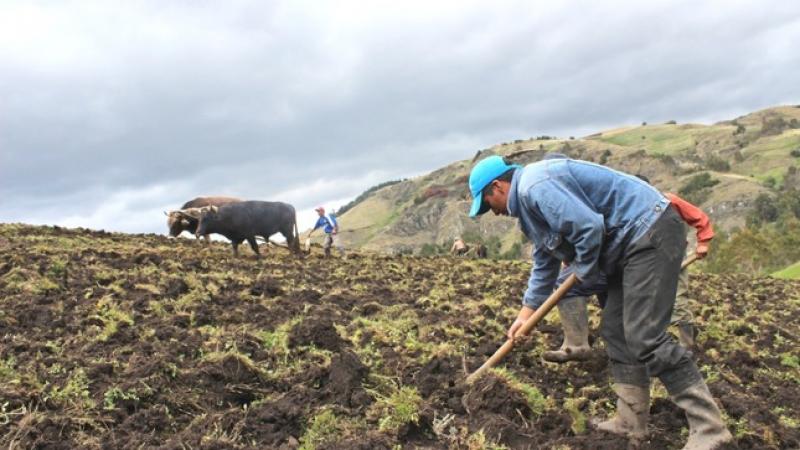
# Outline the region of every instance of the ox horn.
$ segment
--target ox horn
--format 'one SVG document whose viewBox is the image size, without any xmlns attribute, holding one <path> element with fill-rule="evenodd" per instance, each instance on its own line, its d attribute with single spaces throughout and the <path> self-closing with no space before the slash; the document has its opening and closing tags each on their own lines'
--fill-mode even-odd
<svg viewBox="0 0 800 450">
<path fill-rule="evenodd" d="M 182 210 L 178 211 L 178 213 L 186 217 L 187 217 L 195 219 L 199 219 L 199 218 L 202 213 L 203 209 L 201 208 L 189 208 Z"/>
</svg>

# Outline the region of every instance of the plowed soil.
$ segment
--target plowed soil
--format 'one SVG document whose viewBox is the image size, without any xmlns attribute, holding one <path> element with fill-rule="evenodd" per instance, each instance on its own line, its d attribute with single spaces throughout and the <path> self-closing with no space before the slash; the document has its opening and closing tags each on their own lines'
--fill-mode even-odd
<svg viewBox="0 0 800 450">
<path fill-rule="evenodd" d="M 529 271 L 529 262 L 383 256 L 354 253 L 327 260 L 315 252 L 301 259 L 274 248 L 259 262 L 247 250 L 234 259 L 228 246 L 152 235 L 125 235 L 96 231 L 0 224 L 0 447 L 18 449 L 281 449 L 502 448 L 615 449 L 633 447 L 626 439 L 591 430 L 588 419 L 613 415 L 614 405 L 602 341 L 597 338 L 597 307 L 592 307 L 592 339 L 597 353 L 589 361 L 560 365 L 543 362 L 541 352 L 558 346 L 562 335 L 555 312 L 493 372 L 466 387 L 464 372 L 476 369 L 503 342 L 505 331 L 517 311 Z M 697 274 L 692 277 L 693 306 L 700 330 L 695 356 L 737 442 L 727 448 L 800 448 L 800 361 L 797 318 L 800 313 L 800 283 L 741 275 L 719 276 Z M 687 435 L 687 422 L 657 380 L 652 387 L 651 432 L 639 448 L 673 449 L 682 447 Z"/>
</svg>

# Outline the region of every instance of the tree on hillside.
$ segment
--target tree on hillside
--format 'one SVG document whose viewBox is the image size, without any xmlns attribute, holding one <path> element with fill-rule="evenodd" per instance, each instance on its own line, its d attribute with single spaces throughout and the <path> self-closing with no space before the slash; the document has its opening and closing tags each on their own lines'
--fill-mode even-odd
<svg viewBox="0 0 800 450">
<path fill-rule="evenodd" d="M 747 272 L 753 274 L 757 274 L 769 268 L 773 263 L 774 243 L 764 234 L 755 229 L 748 227 L 735 233 L 727 240 L 720 242 L 719 238 L 714 239 L 714 249 L 710 254 L 706 264 L 707 270 L 713 273 Z"/>
<path fill-rule="evenodd" d="M 782 133 L 786 129 L 791 127 L 790 123 L 786 121 L 783 117 L 779 116 L 775 117 L 764 117 L 762 120 L 762 127 L 761 134 L 766 136 L 767 135 L 777 135 Z"/>
<path fill-rule="evenodd" d="M 708 168 L 715 171 L 722 172 L 727 172 L 731 170 L 730 163 L 726 160 L 717 155 L 711 155 L 706 159 L 705 163 Z"/>
<path fill-rule="evenodd" d="M 694 204 L 699 205 L 705 201 L 710 193 L 710 188 L 720 183 L 719 180 L 712 178 L 708 172 L 703 172 L 690 178 L 678 191 L 679 195 Z"/>
<path fill-rule="evenodd" d="M 751 215 L 748 219 L 748 222 L 753 225 L 759 225 L 762 223 L 769 223 L 774 222 L 778 219 L 779 211 L 776 198 L 766 193 L 762 193 L 754 200 L 754 209 Z"/>
</svg>

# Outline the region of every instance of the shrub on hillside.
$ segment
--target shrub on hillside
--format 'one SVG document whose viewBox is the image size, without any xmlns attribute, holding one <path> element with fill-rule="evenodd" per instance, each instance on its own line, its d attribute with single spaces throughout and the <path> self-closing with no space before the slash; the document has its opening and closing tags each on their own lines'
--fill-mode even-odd
<svg viewBox="0 0 800 450">
<path fill-rule="evenodd" d="M 752 274 L 769 274 L 786 266 L 800 260 L 800 222 L 795 215 L 782 210 L 779 219 L 773 223 L 757 225 L 751 224 L 743 229 L 734 231 L 729 235 L 723 232 L 718 232 L 712 243 L 712 248 L 704 265 L 705 270 L 712 273 L 746 272 Z"/>
<path fill-rule="evenodd" d="M 800 158 L 800 147 L 799 149 L 795 149 L 789 152 L 791 156 Z"/>
<path fill-rule="evenodd" d="M 432 243 L 426 243 L 421 246 L 420 252 L 420 256 L 430 256 L 446 254 L 449 249 L 444 246 L 440 246 L 436 244 Z"/>
<path fill-rule="evenodd" d="M 770 223 L 776 221 L 779 215 L 778 199 L 768 194 L 762 193 L 754 200 L 754 208 L 751 214 L 748 218 L 748 223 L 758 225 L 765 222 Z"/>
<path fill-rule="evenodd" d="M 667 165 L 672 166 L 676 166 L 676 162 L 674 158 L 670 155 L 669 155 L 662 153 L 655 153 L 651 156 Z"/>
<path fill-rule="evenodd" d="M 599 164 L 604 165 L 608 162 L 608 157 L 612 154 L 610 150 L 609 149 L 605 149 L 602 153 L 599 160 Z"/>
<path fill-rule="evenodd" d="M 706 159 L 705 163 L 708 168 L 715 171 L 724 172 L 728 172 L 731 168 L 730 163 L 726 160 L 717 155 L 711 155 Z"/>
<path fill-rule="evenodd" d="M 800 219 L 800 191 L 796 189 L 792 189 L 783 193 L 780 203 L 780 209 L 788 215 L 790 213 L 795 219 Z"/>
<path fill-rule="evenodd" d="M 703 172 L 690 178 L 678 191 L 679 195 L 692 203 L 699 205 L 705 201 L 710 193 L 710 188 L 718 184 L 720 180 L 713 179 L 708 172 Z"/>
<path fill-rule="evenodd" d="M 520 259 L 522 256 L 522 244 L 518 242 L 512 244 L 512 246 L 509 250 L 499 255 L 499 259 L 503 259 L 514 260 Z"/>
<path fill-rule="evenodd" d="M 791 127 L 789 122 L 787 122 L 781 115 L 776 117 L 766 117 L 762 119 L 762 126 L 761 135 L 777 135 L 782 133 L 786 129 Z"/>
</svg>

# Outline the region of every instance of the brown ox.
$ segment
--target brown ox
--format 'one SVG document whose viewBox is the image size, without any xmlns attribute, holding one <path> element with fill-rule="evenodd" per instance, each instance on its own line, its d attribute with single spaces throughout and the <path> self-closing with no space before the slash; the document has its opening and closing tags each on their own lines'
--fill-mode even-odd
<svg viewBox="0 0 800 450">
<path fill-rule="evenodd" d="M 168 218 L 167 223 L 170 236 L 176 237 L 185 231 L 195 234 L 199 223 L 199 213 L 197 212 L 200 208 L 208 206 L 219 206 L 242 201 L 241 199 L 230 197 L 214 196 L 216 197 L 198 197 L 187 202 L 180 209 L 164 213 Z M 208 243 L 209 239 L 207 234 L 203 236 Z"/>
</svg>

